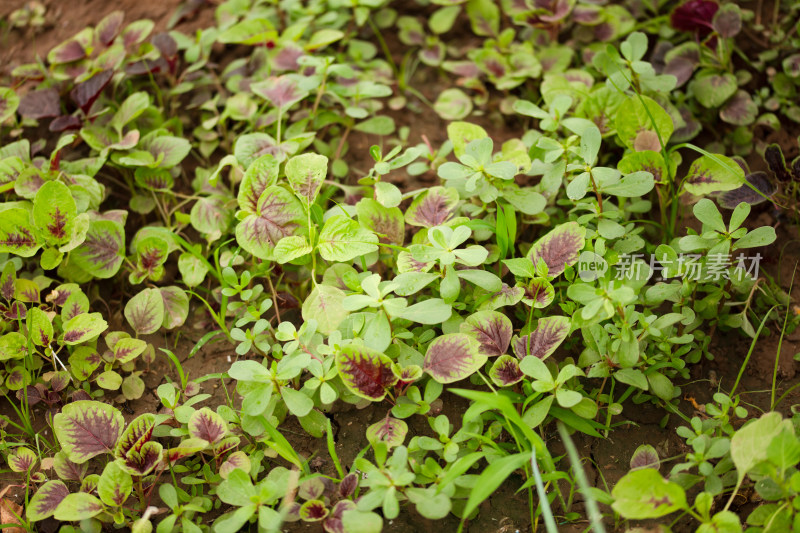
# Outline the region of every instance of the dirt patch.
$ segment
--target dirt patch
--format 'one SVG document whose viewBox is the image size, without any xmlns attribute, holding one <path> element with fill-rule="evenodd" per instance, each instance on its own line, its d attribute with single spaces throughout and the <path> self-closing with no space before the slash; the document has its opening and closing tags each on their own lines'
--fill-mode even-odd
<svg viewBox="0 0 800 533">
<path fill-rule="evenodd" d="M 74 0 L 67 2 L 55 0 L 40 0 L 46 9 L 44 26 L 39 29 L 29 27 L 20 29 L 4 28 L 0 31 L 0 74 L 8 74 L 18 65 L 33 62 L 37 57 L 44 58 L 52 48 L 88 26 L 94 26 L 111 12 L 119 10 L 124 12 L 126 24 L 141 19 L 151 19 L 155 24 L 154 32 L 165 31 L 176 10 L 183 4 L 187 5 L 186 14 L 174 28 L 189 34 L 195 29 L 207 27 L 214 23 L 214 5 L 203 0 L 186 1 L 182 0 L 118 0 L 111 2 L 104 0 Z M 12 12 L 29 4 L 29 0 L 4 0 L 0 5 L 0 19 L 4 19 Z"/>
</svg>

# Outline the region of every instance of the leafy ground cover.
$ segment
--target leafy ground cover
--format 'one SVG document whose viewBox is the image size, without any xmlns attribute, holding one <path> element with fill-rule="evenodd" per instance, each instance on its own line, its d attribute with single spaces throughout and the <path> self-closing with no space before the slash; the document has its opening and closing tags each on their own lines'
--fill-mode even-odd
<svg viewBox="0 0 800 533">
<path fill-rule="evenodd" d="M 800 187 L 798 7 L 790 2 L 664 2 L 293 0 L 121 4 L 86 2 L 71 13 L 63 6 L 33 2 L 3 7 L 2 55 L 7 61 L 0 93 L 0 386 L 1 522 L 12 531 L 322 531 L 342 533 L 389 531 L 626 531 L 640 527 L 679 531 L 786 531 L 800 527 L 800 420 L 794 362 L 800 343 L 797 273 Z"/>
</svg>

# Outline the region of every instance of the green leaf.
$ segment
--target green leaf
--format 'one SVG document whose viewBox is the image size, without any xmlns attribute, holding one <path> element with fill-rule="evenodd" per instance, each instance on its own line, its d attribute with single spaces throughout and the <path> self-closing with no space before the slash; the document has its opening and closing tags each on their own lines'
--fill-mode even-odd
<svg viewBox="0 0 800 533">
<path fill-rule="evenodd" d="M 791 421 L 783 419 L 781 414 L 776 412 L 770 412 L 763 415 L 758 419 L 751 421 L 736 432 L 731 439 L 730 450 L 731 457 L 736 467 L 739 481 L 743 480 L 746 474 L 759 463 L 768 459 L 769 445 L 773 439 L 783 431 L 794 431 Z"/>
<path fill-rule="evenodd" d="M 313 249 L 305 236 L 293 235 L 281 239 L 276 245 L 273 251 L 273 255 L 278 263 L 283 264 L 305 256 L 312 252 Z"/>
<path fill-rule="evenodd" d="M 694 94 L 698 102 L 706 108 L 718 108 L 729 98 L 736 92 L 738 86 L 736 78 L 733 74 L 709 69 L 703 69 L 695 75 L 689 84 L 689 88 Z"/>
<path fill-rule="evenodd" d="M 234 44 L 257 45 L 264 44 L 277 38 L 277 33 L 272 23 L 267 18 L 257 18 L 247 18 L 242 21 L 228 28 L 217 36 L 217 40 L 222 43 L 229 44 Z"/>
<path fill-rule="evenodd" d="M 105 467 L 98 482 L 97 491 L 100 498 L 106 505 L 119 507 L 123 505 L 131 493 L 133 484 L 132 478 L 130 474 L 121 468 L 114 462 L 110 462 Z"/>
<path fill-rule="evenodd" d="M 623 477 L 612 490 L 614 501 L 612 508 L 626 518 L 635 520 L 657 518 L 682 509 L 687 509 L 686 497 L 683 488 L 678 484 L 665 480 L 656 470 L 648 468 L 629 472 Z"/>
<path fill-rule="evenodd" d="M 33 219 L 37 227 L 45 237 L 46 241 L 54 245 L 63 244 L 69 241 L 72 235 L 72 225 L 77 212 L 76 204 L 68 187 L 59 181 L 48 181 L 37 191 L 33 205 Z"/>
<path fill-rule="evenodd" d="M 345 310 L 342 304 L 346 295 L 340 288 L 324 285 L 317 285 L 302 304 L 302 318 L 307 321 L 313 319 L 317 321 L 317 330 L 321 333 L 327 335 L 336 330 L 344 319 L 350 314 Z"/>
<path fill-rule="evenodd" d="M 102 317 L 102 313 L 82 313 L 70 319 L 62 326 L 63 330 L 63 340 L 66 345 L 77 345 L 94 339 L 107 329 L 108 324 Z"/>
<path fill-rule="evenodd" d="M 106 453 L 112 453 L 122 434 L 125 422 L 121 413 L 111 405 L 96 401 L 80 400 L 68 404 L 63 407 L 61 412 L 55 415 L 53 423 L 54 431 L 63 451 L 72 462 L 81 464 L 98 455 Z"/>
<path fill-rule="evenodd" d="M 261 259 L 270 260 L 274 259 L 273 251 L 275 246 L 282 238 L 292 235 L 306 235 L 307 231 L 305 210 L 296 196 L 281 186 L 270 186 L 264 190 L 258 200 L 256 212 L 249 215 L 236 226 L 236 240 L 243 249 Z"/>
<path fill-rule="evenodd" d="M 733 249 L 749 248 L 765 246 L 771 244 L 776 241 L 777 237 L 774 226 L 761 226 L 749 232 L 741 238 L 735 241 Z"/>
<path fill-rule="evenodd" d="M 58 506 L 69 494 L 69 488 L 61 481 L 55 480 L 51 480 L 42 485 L 36 493 L 31 498 L 26 509 L 26 515 L 29 520 L 34 521 L 39 521 L 52 516 L 55 512 Z"/>
<path fill-rule="evenodd" d="M 125 306 L 124 313 L 126 319 L 130 325 L 137 334 L 150 334 L 156 332 L 161 328 L 165 318 L 165 309 L 164 300 L 159 290 L 154 288 L 149 288 L 141 291 L 127 302 Z"/>
<path fill-rule="evenodd" d="M 712 229 L 720 233 L 725 233 L 727 229 L 721 214 L 714 203 L 714 202 L 706 198 L 702 198 L 693 208 L 693 212 L 697 219 Z"/>
<path fill-rule="evenodd" d="M 79 521 L 94 517 L 103 511 L 103 504 L 99 499 L 85 492 L 78 492 L 67 495 L 60 503 L 56 509 L 54 515 L 54 519 L 62 521 Z"/>
<path fill-rule="evenodd" d="M 463 516 L 468 516 L 485 500 L 494 493 L 497 488 L 516 470 L 522 467 L 526 462 L 530 460 L 530 453 L 519 453 L 497 459 L 487 466 L 475 482 L 471 491 L 463 512 Z"/>
<path fill-rule="evenodd" d="M 320 233 L 318 247 L 321 257 L 328 261 L 345 262 L 377 250 L 378 238 L 374 233 L 362 227 L 358 223 L 343 215 L 334 215 L 327 220 Z"/>
<path fill-rule="evenodd" d="M 308 206 L 313 203 L 318 193 L 327 174 L 328 162 L 328 158 L 322 155 L 308 153 L 293 157 L 287 161 L 285 168 L 286 177 L 295 194 Z"/>
<path fill-rule="evenodd" d="M 364 133 L 383 136 L 390 135 L 395 132 L 395 124 L 393 118 L 386 116 L 375 116 L 355 125 L 353 129 Z"/>
<path fill-rule="evenodd" d="M 21 207 L 7 207 L 0 212 L 0 253 L 12 253 L 24 257 L 32 257 L 41 245 L 40 237 L 33 224 L 31 210 Z"/>
<path fill-rule="evenodd" d="M 443 120 L 459 120 L 465 118 L 472 112 L 473 106 L 472 99 L 458 88 L 448 88 L 441 92 L 434 103 L 434 109 Z"/>
<path fill-rule="evenodd" d="M 712 193 L 733 190 L 745 183 L 745 173 L 737 163 L 728 157 L 717 154 L 708 154 L 700 157 L 693 162 L 686 176 L 684 187 L 690 193 L 698 196 L 702 196 Z"/>
<path fill-rule="evenodd" d="M 654 100 L 646 96 L 635 95 L 628 98 L 627 102 L 620 106 L 615 123 L 618 136 L 627 147 L 636 151 L 649 150 L 659 152 L 664 148 L 661 143 L 666 144 L 674 131 L 674 124 L 668 113 Z"/>
<path fill-rule="evenodd" d="M 105 279 L 111 278 L 117 273 L 125 258 L 125 234 L 123 224 L 110 220 L 93 220 L 90 225 L 84 242 L 70 254 L 70 259 L 74 261 L 75 265 L 95 277 Z"/>
</svg>

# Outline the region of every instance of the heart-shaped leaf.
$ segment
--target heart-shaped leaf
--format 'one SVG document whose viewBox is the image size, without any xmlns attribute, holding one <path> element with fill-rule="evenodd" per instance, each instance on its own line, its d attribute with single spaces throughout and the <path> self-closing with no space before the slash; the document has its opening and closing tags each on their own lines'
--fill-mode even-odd
<svg viewBox="0 0 800 533">
<path fill-rule="evenodd" d="M 305 235 L 307 231 L 305 212 L 300 202 L 291 192 L 280 186 L 269 186 L 260 196 L 255 213 L 249 215 L 236 226 L 236 240 L 242 248 L 260 259 L 273 260 L 273 251 L 275 246 L 282 238 L 292 235 Z"/>
<path fill-rule="evenodd" d="M 568 317 L 562 316 L 555 316 L 553 317 L 546 317 L 539 320 L 536 329 L 527 335 L 515 339 L 513 346 L 515 354 L 520 360 L 530 355 L 544 360 L 552 354 L 569 334 L 570 326 L 570 321 Z"/>
<path fill-rule="evenodd" d="M 360 397 L 375 401 L 383 400 L 387 392 L 387 388 L 392 386 L 397 382 L 397 378 L 392 371 L 392 361 L 387 356 L 380 352 L 364 346 L 354 345 L 349 345 L 342 348 L 335 356 L 336 365 L 342 380 L 349 390 Z"/>
<path fill-rule="evenodd" d="M 63 340 L 66 345 L 75 345 L 92 340 L 98 336 L 107 329 L 108 325 L 103 318 L 101 313 L 83 313 L 70 319 L 62 326 L 63 330 Z"/>
<path fill-rule="evenodd" d="M 221 416 L 207 407 L 205 407 L 194 412 L 190 418 L 188 424 L 189 433 L 191 437 L 204 440 L 211 444 L 217 443 L 224 438 L 227 433 L 227 424 Z"/>
<path fill-rule="evenodd" d="M 462 333 L 442 335 L 430 343 L 424 358 L 423 369 L 431 375 L 437 381 L 441 383 L 450 383 L 466 378 L 482 367 L 487 362 L 487 357 L 481 350 L 481 345 L 473 336 Z"/>
<path fill-rule="evenodd" d="M 318 247 L 321 257 L 328 261 L 345 262 L 377 250 L 378 237 L 373 233 L 362 227 L 355 221 L 343 215 L 334 215 L 326 221 L 320 233 Z"/>
<path fill-rule="evenodd" d="M 461 324 L 460 329 L 462 333 L 466 333 L 472 335 L 480 342 L 480 348 L 482 353 L 489 357 L 504 355 L 508 349 L 513 332 L 513 327 L 510 319 L 503 314 L 496 311 L 480 311 L 470 316 Z"/>
<path fill-rule="evenodd" d="M 113 277 L 118 271 L 125 257 L 125 236 L 123 224 L 115 221 L 100 219 L 91 222 L 84 242 L 71 253 L 70 257 L 78 267 L 95 277 L 105 279 Z"/>
<path fill-rule="evenodd" d="M 743 170 L 734 160 L 719 154 L 711 154 L 702 156 L 694 161 L 690 167 L 686 177 L 684 186 L 687 191 L 698 196 L 702 196 L 716 192 L 721 192 L 733 190 L 744 184 L 746 178 Z"/>
<path fill-rule="evenodd" d="M 240 208 L 250 213 L 256 213 L 258 209 L 258 201 L 264 191 L 269 187 L 275 184 L 277 180 L 279 171 L 279 163 L 272 154 L 266 154 L 256 159 L 248 166 L 240 184 L 237 199 Z"/>
<path fill-rule="evenodd" d="M 121 413 L 111 405 L 102 402 L 87 400 L 81 400 L 67 404 L 63 407 L 61 413 L 56 414 L 53 421 L 54 431 L 62 449 L 70 460 L 77 464 L 81 464 L 96 456 L 106 453 L 112 453 L 122 434 L 125 422 Z"/>
<path fill-rule="evenodd" d="M 313 203 L 327 174 L 328 164 L 328 158 L 322 155 L 309 153 L 293 157 L 287 161 L 285 168 L 286 177 L 295 194 L 308 206 Z"/>
<path fill-rule="evenodd" d="M 164 301 L 159 290 L 154 288 L 149 288 L 143 290 L 129 300 L 124 309 L 124 314 L 129 324 L 137 334 L 150 334 L 159 330 L 164 322 L 165 308 Z"/>
<path fill-rule="evenodd" d="M 444 224 L 452 218 L 454 209 L 458 203 L 459 196 L 458 191 L 453 188 L 438 187 L 434 187 L 425 191 L 415 198 L 412 203 L 406 211 L 405 218 L 407 224 L 414 226 L 420 226 L 429 228 Z"/>
<path fill-rule="evenodd" d="M 492 380 L 497 386 L 504 387 L 510 386 L 522 380 L 524 376 L 523 372 L 520 370 L 519 361 L 515 358 L 509 355 L 501 355 L 494 363 L 489 371 L 489 375 Z"/>
<path fill-rule="evenodd" d="M 42 485 L 36 493 L 31 498 L 26 510 L 26 515 L 29 520 L 34 521 L 38 521 L 43 520 L 53 515 L 58 506 L 70 493 L 68 487 L 61 481 L 55 480 L 51 480 Z"/>
<path fill-rule="evenodd" d="M 13 253 L 22 257 L 30 257 L 35 254 L 41 244 L 36 230 L 33 224 L 31 210 L 21 207 L 11 207 L 2 211 L 2 216 L 0 216 L 0 253 Z"/>
<path fill-rule="evenodd" d="M 557 276 L 564 272 L 565 268 L 574 264 L 578 261 L 579 255 L 585 244 L 585 228 L 574 221 L 559 225 L 537 241 L 531 248 L 527 256 L 535 266 L 541 258 L 548 267 L 548 276 L 552 278 Z"/>
<path fill-rule="evenodd" d="M 370 443 L 374 444 L 378 442 L 385 442 L 389 449 L 401 445 L 403 442 L 408 430 L 408 426 L 404 421 L 388 416 L 367 428 L 366 433 L 367 438 Z"/>
</svg>

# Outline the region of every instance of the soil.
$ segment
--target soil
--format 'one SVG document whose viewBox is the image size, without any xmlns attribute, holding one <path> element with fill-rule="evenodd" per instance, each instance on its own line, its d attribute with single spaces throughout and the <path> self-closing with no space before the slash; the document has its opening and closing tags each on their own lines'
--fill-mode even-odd
<svg viewBox="0 0 800 533">
<path fill-rule="evenodd" d="M 168 0 L 79 0 L 67 3 L 54 0 L 42 0 L 47 9 L 46 24 L 40 31 L 0 29 L 0 78 L 18 65 L 32 61 L 88 25 L 94 25 L 113 10 L 123 10 L 127 22 L 143 18 L 154 20 L 157 32 L 166 30 L 175 10 L 184 5 L 187 14 L 175 28 L 187 32 L 213 24 L 214 6 L 213 2 Z M 661 457 L 673 457 L 689 451 L 674 430 L 684 421 L 673 415 L 662 428 L 663 409 L 648 404 L 636 405 L 629 401 L 615 423 L 621 424 L 604 440 L 576 433 L 573 437 L 585 462 L 587 477 L 594 486 L 611 488 L 628 470 L 629 459 L 638 445 L 646 442 L 656 447 Z M 757 342 L 738 387 L 751 417 L 770 409 L 770 394 L 778 347 L 781 343 L 775 386 L 779 396 L 800 382 L 794 355 L 800 353 L 800 328 L 779 342 L 780 322 L 772 321 L 765 324 L 770 335 Z M 691 368 L 691 379 L 683 387 L 679 409 L 688 416 L 705 416 L 701 406 L 717 391 L 729 391 L 746 359 L 752 341 L 743 335 L 718 331 L 710 347 L 715 359 L 703 361 Z M 184 330 L 146 339 L 158 348 L 170 349 L 177 355 L 189 380 L 226 371 L 236 356 L 231 346 L 224 343 L 209 343 L 190 358 L 189 354 L 205 331 L 200 312 L 199 329 L 193 327 L 192 315 Z M 513 533 L 531 530 L 526 493 L 515 493 L 522 479 L 510 479 L 480 508 L 479 516 L 464 529 L 471 533 Z M 336 451 L 343 465 L 348 465 L 367 444 L 364 428 L 386 416 L 387 404 L 361 409 L 341 404 L 330 414 L 336 433 Z M 768 209 L 762 211 L 757 225 L 776 224 L 780 243 L 763 252 L 762 268 L 788 292 L 800 258 L 800 228 L 780 223 Z M 446 122 L 417 101 L 411 104 L 418 112 L 389 112 L 399 126 L 410 128 L 409 142 L 438 146 L 447 139 Z M 145 412 L 157 412 L 162 408 L 154 390 L 168 379 L 178 381 L 178 373 L 166 357 L 158 357 L 143 376 L 147 389 L 143 397 L 124 405 L 123 413 L 128 421 Z M 292 417 L 280 429 L 300 454 L 311 459 L 314 470 L 327 474 L 335 474 L 324 439 L 315 439 L 306 434 Z M 406 505 L 397 519 L 386 522 L 384 531 L 394 533 L 456 531 L 459 522 L 452 516 L 440 521 L 428 521 Z M 469 120 L 485 127 L 496 144 L 521 135 L 524 129 L 519 121 L 491 110 L 482 115 L 471 115 Z M 353 182 L 373 165 L 367 148 L 383 140 L 354 131 L 348 138 L 349 149 L 346 156 Z M 452 82 L 431 69 L 420 69 L 413 82 L 431 102 L 436 99 L 438 89 Z M 229 395 L 239 401 L 230 381 L 215 380 L 201 382 L 200 392 L 212 395 L 203 405 L 220 405 Z M 782 144 L 788 156 L 797 154 L 797 129 L 763 133 L 767 141 Z M 432 186 L 437 178 L 430 172 L 421 176 L 390 176 L 403 190 Z M 444 392 L 442 409 L 453 423 L 459 423 L 465 407 L 464 400 Z M 111 286 L 103 286 L 100 293 L 109 309 L 122 310 L 125 296 Z M 420 417 L 409 419 L 409 434 L 433 435 L 427 422 Z M 789 394 L 776 409 L 790 416 L 793 404 L 800 404 L 800 387 Z M 284 526 L 287 532 L 322 532 L 321 525 L 298 522 Z M 0 20 L 27 3 L 23 0 L 7 0 L 0 4 Z M 553 456 L 564 453 L 559 437 L 552 432 L 545 435 Z M 386 36 L 397 60 L 402 59 L 402 47 L 393 35 Z M 40 410 L 34 426 L 48 438 L 46 418 Z M 563 525 L 562 531 L 584 531 L 589 526 L 585 521 Z M 16 502 L 23 501 L 23 487 L 15 487 L 5 496 Z M 124 328 L 120 310 L 110 316 L 111 327 Z M 792 302 L 800 301 L 800 276 L 791 290 Z M 16 418 L 7 402 L 0 402 L 0 414 Z M 693 530 L 693 524 L 683 520 L 673 530 L 677 532 Z M 743 511 L 749 503 L 745 497 L 733 505 Z M 571 511 L 583 512 L 580 495 Z M 3 484 L 17 482 L 5 474 L 0 477 Z M 622 526 L 609 522 L 609 530 L 622 531 Z M 43 523 L 42 531 L 52 531 L 53 524 Z M 672 465 L 661 465 L 665 474 Z"/>
</svg>

